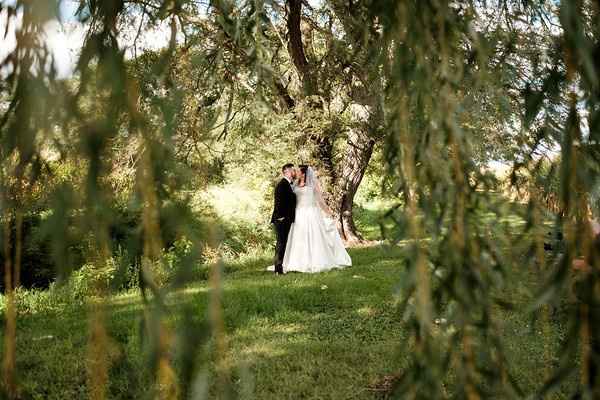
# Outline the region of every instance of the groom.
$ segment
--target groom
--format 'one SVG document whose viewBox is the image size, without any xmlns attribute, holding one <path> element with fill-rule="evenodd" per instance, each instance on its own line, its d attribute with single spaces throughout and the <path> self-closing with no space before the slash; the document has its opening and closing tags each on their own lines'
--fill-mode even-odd
<svg viewBox="0 0 600 400">
<path fill-rule="evenodd" d="M 274 207 L 271 222 L 274 226 L 277 240 L 275 254 L 275 274 L 283 274 L 283 262 L 288 236 L 291 226 L 295 219 L 296 196 L 292 188 L 292 184 L 293 180 L 296 176 L 296 172 L 294 168 L 294 164 L 289 163 L 282 166 L 282 178 L 275 188 L 274 199 Z"/>
</svg>

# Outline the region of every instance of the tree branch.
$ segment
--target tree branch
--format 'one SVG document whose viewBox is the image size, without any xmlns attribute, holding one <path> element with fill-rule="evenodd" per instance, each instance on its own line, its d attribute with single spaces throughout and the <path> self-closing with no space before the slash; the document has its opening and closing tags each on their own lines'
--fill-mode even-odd
<svg viewBox="0 0 600 400">
<path fill-rule="evenodd" d="M 302 10 L 302 0 L 287 0 L 286 5 L 288 16 L 287 20 L 288 36 L 288 50 L 291 56 L 293 62 L 302 80 L 304 90 L 306 95 L 312 95 L 317 93 L 315 82 L 312 78 L 309 64 L 305 54 L 302 38 L 301 26 Z"/>
</svg>

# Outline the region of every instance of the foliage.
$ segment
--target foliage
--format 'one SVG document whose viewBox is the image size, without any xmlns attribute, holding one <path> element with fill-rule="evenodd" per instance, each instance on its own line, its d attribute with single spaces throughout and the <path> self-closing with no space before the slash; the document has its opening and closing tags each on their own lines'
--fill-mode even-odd
<svg viewBox="0 0 600 400">
<path fill-rule="evenodd" d="M 589 255 L 596 250 L 590 248 L 587 196 L 598 173 L 588 160 L 597 158 L 597 148 L 578 146 L 574 142 L 591 140 L 597 134 L 592 128 L 588 137 L 583 137 L 574 100 L 567 108 L 569 116 L 564 123 L 552 118 L 575 84 L 583 92 L 590 115 L 595 115 L 595 80 L 592 76 L 591 52 L 593 32 L 584 35 L 587 4 L 576 2 L 561 2 L 556 11 L 551 5 L 497 2 L 504 10 L 501 18 L 491 21 L 494 27 L 491 31 L 481 24 L 484 5 L 440 2 L 382 2 L 379 15 L 393 52 L 389 68 L 390 93 L 396 96 L 389 120 L 387 158 L 390 175 L 397 177 L 397 186 L 404 205 L 391 213 L 404 227 L 399 238 L 411 237 L 410 263 L 411 279 L 404 284 L 411 332 L 409 342 L 417 348 L 396 384 L 394 393 L 412 398 L 479 398 L 496 397 L 518 398 L 526 396 L 506 356 L 505 346 L 496 329 L 500 321 L 493 316 L 494 307 L 512 306 L 509 299 L 495 296 L 496 290 L 502 290 L 514 260 L 501 252 L 502 240 L 515 240 L 502 224 L 484 228 L 481 224 L 481 211 L 500 223 L 509 211 L 494 195 L 493 179 L 479 168 L 475 134 L 460 119 L 468 99 L 461 95 L 460 83 L 467 76 L 473 88 L 494 88 L 497 77 L 492 64 L 498 46 L 505 55 L 513 53 L 538 73 L 515 81 L 517 87 L 523 82 L 523 109 L 517 122 L 519 151 L 514 152 L 515 169 L 534 169 L 539 159 L 535 154 L 545 145 L 561 142 L 560 209 L 556 227 L 567 233 L 567 251 L 558 258 L 556 271 L 549 274 L 542 245 L 545 237 L 544 210 L 537 188 L 530 189 L 529 205 L 520 239 L 525 240 L 532 255 L 528 268 L 541 268 L 547 283 L 535 306 L 541 316 L 561 296 L 555 297 L 569 283 L 571 263 L 575 254 Z M 595 310 L 588 317 L 578 313 L 570 314 L 574 325 L 587 327 L 581 338 L 574 331 L 566 338 L 559 366 L 539 391 L 543 398 L 566 378 L 565 371 L 576 367 L 575 345 L 579 340 L 589 361 L 582 364 L 580 395 L 591 399 L 598 390 L 596 362 L 597 339 Z M 561 20 L 561 32 L 545 31 L 546 40 L 561 49 L 544 53 L 550 59 L 543 63 L 528 63 L 528 54 L 515 51 L 510 37 L 522 34 L 515 19 L 522 15 L 531 24 L 543 25 L 556 19 L 554 11 Z M 446 314 L 456 329 L 445 341 L 434 335 L 433 316 Z M 581 307 L 597 308 L 595 294 L 582 301 Z M 451 387 L 442 384 L 451 371 L 458 371 Z M 577 52 L 578 65 L 562 56 Z M 593 274 L 587 277 L 588 290 L 596 285 Z M 504 30 L 509 40 L 499 40 L 496 31 Z M 546 48 L 532 46 L 538 57 Z M 382 13 L 393 8 L 395 13 Z"/>
<path fill-rule="evenodd" d="M 241 328 L 231 323 L 258 311 L 272 312 L 276 302 L 254 302 L 257 292 L 242 291 L 243 304 L 227 297 L 228 281 L 221 285 L 222 260 L 267 252 L 270 233 L 265 225 L 271 181 L 282 162 L 296 158 L 316 164 L 326 180 L 344 238 L 361 243 L 354 219 L 354 202 L 366 172 L 371 169 L 368 197 L 375 197 L 374 180 L 394 202 L 379 225 L 392 244 L 406 244 L 402 257 L 380 267 L 400 281 L 398 313 L 385 334 L 392 334 L 403 317 L 406 357 L 384 371 L 399 370 L 386 382 L 389 396 L 413 398 L 517 398 L 555 394 L 593 398 L 599 395 L 598 251 L 592 244 L 589 220 L 599 188 L 599 8 L 589 0 L 552 2 L 512 1 L 317 1 L 239 1 L 81 0 L 77 19 L 88 30 L 72 80 L 59 80 L 42 34 L 46 23 L 59 20 L 60 1 L 35 2 L 18 0 L 0 5 L 8 25 L 16 27 L 16 46 L 2 62 L 2 118 L 0 122 L 0 212 L 4 291 L 3 395 L 19 398 L 19 325 L 22 310 L 59 309 L 63 303 L 86 304 L 88 337 L 77 339 L 78 356 L 69 395 L 100 398 L 138 393 L 151 386 L 151 397 L 187 398 L 204 385 L 211 388 L 211 397 L 230 398 L 237 392 L 224 330 Z M 543 361 L 554 360 L 545 376 L 522 380 L 519 357 L 513 358 L 501 327 L 505 314 L 498 310 L 524 304 L 505 295 L 515 288 L 538 296 L 524 296 L 542 329 L 551 329 L 549 309 L 562 304 L 573 279 L 572 260 L 582 255 L 592 267 L 578 282 L 577 295 L 558 325 L 563 346 L 557 352 L 553 333 L 543 332 Z M 137 286 L 141 297 L 141 331 L 134 335 L 112 328 L 111 290 Z M 259 205 L 250 218 L 235 213 L 238 205 L 208 199 L 213 186 L 244 180 L 259 194 L 249 203 Z M 121 31 L 142 33 L 162 24 L 171 27 L 169 46 L 157 51 L 123 50 Z M 497 179 L 483 168 L 493 158 L 513 163 L 512 187 L 526 192 L 526 208 L 499 197 Z M 201 301 L 203 314 L 193 314 L 195 303 L 185 303 L 172 318 L 168 313 L 172 294 L 196 279 L 209 279 Z M 20 287 L 30 268 L 44 276 L 31 278 L 45 284 L 55 275 L 62 284 L 50 284 L 48 292 L 24 292 Z M 543 253 L 547 230 L 564 233 L 563 252 Z M 522 271 L 535 272 L 544 285 L 515 286 Z M 325 316 L 316 329 L 344 330 Z M 321 305 L 309 302 L 306 311 L 322 312 Z M 214 372 L 208 384 L 204 374 L 209 364 Z M 435 321 L 443 319 L 449 328 L 441 332 Z M 558 212 L 548 223 L 548 210 Z M 522 220 L 515 234 L 513 220 Z M 350 337 L 363 334 L 351 329 Z"/>
</svg>

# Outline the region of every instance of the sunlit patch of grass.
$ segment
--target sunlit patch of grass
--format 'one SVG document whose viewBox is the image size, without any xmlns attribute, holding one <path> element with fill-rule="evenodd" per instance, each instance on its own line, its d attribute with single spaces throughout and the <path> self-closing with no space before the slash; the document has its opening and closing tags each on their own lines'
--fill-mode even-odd
<svg viewBox="0 0 600 400">
<path fill-rule="evenodd" d="M 139 302 L 139 290 L 128 290 L 130 291 L 125 291 L 112 296 L 108 300 L 108 304 L 119 306 L 124 306 L 129 305 L 133 302 Z"/>
<path fill-rule="evenodd" d="M 263 341 L 244 347 L 241 351 L 241 356 L 239 362 L 245 359 L 247 363 L 252 363 L 252 360 L 258 357 L 270 358 L 271 357 L 280 357 L 285 355 L 286 351 L 284 347 L 280 346 L 280 343 L 275 342 L 271 341 Z M 297 337 L 296 339 L 293 341 L 297 341 Z"/>
<path fill-rule="evenodd" d="M 238 184 L 231 184 L 222 186 L 213 186 L 206 192 L 205 196 L 212 205 L 219 216 L 224 219 L 229 220 L 237 220 L 251 222 L 262 221 L 266 222 L 265 211 L 259 207 L 263 202 L 263 194 L 256 190 L 251 190 Z"/>
<path fill-rule="evenodd" d="M 356 310 L 357 314 L 363 317 L 370 317 L 375 315 L 376 313 L 376 311 L 372 308 L 368 306 L 364 306 L 366 307 L 362 307 Z"/>
</svg>

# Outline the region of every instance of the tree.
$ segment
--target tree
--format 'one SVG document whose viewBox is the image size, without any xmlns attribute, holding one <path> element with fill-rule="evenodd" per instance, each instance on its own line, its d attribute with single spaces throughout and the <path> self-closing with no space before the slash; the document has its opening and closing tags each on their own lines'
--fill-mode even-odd
<svg viewBox="0 0 600 400">
<path fill-rule="evenodd" d="M 353 221 L 353 200 L 376 145 L 384 148 L 387 183 L 398 204 L 387 213 L 406 245 L 408 277 L 401 288 L 401 310 L 412 349 L 409 364 L 392 383 L 398 395 L 411 398 L 517 398 L 526 396 L 505 356 L 495 310 L 511 304 L 497 295 L 517 268 L 547 266 L 537 270 L 543 285 L 533 308 L 557 305 L 570 279 L 573 258 L 585 256 L 591 265 L 578 286 L 576 300 L 567 312 L 571 329 L 565 333 L 558 367 L 544 384 L 532 389 L 543 399 L 565 378 L 565 371 L 580 371 L 576 397 L 598 398 L 600 391 L 599 253 L 590 240 L 589 216 L 599 182 L 600 88 L 600 11 L 593 1 L 531 2 L 497 0 L 491 5 L 503 11 L 490 13 L 485 2 L 394 0 L 351 1 L 327 0 L 314 7 L 300 0 L 274 1 L 185 1 L 133 0 L 81 1 L 80 17 L 89 29 L 73 82 L 58 81 L 40 34 L 46 22 L 58 18 L 54 1 L 35 8 L 29 0 L 0 5 L 14 25 L 20 20 L 16 47 L 2 63 L 8 77 L 2 85 L 10 100 L 0 123 L 0 214 L 7 307 L 2 389 L 10 399 L 18 397 L 15 375 L 17 323 L 14 286 L 21 262 L 23 191 L 48 185 L 49 148 L 63 161 L 77 160 L 78 179 L 52 189 L 54 199 L 48 224 L 58 264 L 65 261 L 65 240 L 72 222 L 91 244 L 84 256 L 99 273 L 111 259 L 110 223 L 115 199 L 112 172 L 127 164 L 126 203 L 141 214 L 135 222 L 143 254 L 140 282 L 150 363 L 163 397 L 187 397 L 192 387 L 199 337 L 208 340 L 204 323 L 185 322 L 189 330 L 174 339 L 163 319 L 165 294 L 185 282 L 185 267 L 174 283 L 162 288 L 154 278 L 154 268 L 164 262 L 162 233 L 171 230 L 186 235 L 192 243 L 191 265 L 206 244 L 215 246 L 215 238 L 203 239 L 192 228 L 186 188 L 191 167 L 203 169 L 201 187 L 212 174 L 215 144 L 243 131 L 244 124 L 276 123 L 277 140 L 294 128 L 293 140 L 310 150 L 305 159 L 317 162 L 331 189 L 331 202 L 346 240 L 361 241 Z M 557 193 L 558 212 L 552 226 L 565 232 L 565 251 L 551 265 L 543 251 L 544 209 L 538 192 L 533 189 L 525 211 L 497 195 L 494 178 L 480 167 L 490 157 L 503 157 L 529 173 L 518 176 L 552 178 L 524 182 L 530 189 L 542 184 Z M 92 398 L 104 398 L 109 377 L 110 344 L 103 316 L 110 311 L 94 298 L 90 302 L 88 386 Z M 162 20 L 172 27 L 168 49 L 127 60 L 118 40 L 121 25 L 142 31 Z M 215 338 L 219 393 L 230 391 L 219 297 L 219 267 L 211 269 L 210 314 Z M 552 167 L 558 174 L 544 173 L 541 155 L 549 146 L 561 151 Z M 511 256 L 516 240 L 527 249 L 527 261 L 516 263 Z M 515 234 L 501 222 L 516 215 L 526 222 Z M 244 119 L 244 107 L 269 104 L 263 113 Z M 450 320 L 451 328 L 441 334 L 434 321 L 439 314 Z M 481 226 L 481 214 L 494 218 L 493 226 Z M 100 300 L 107 287 L 100 283 L 95 291 Z M 181 365 L 181 379 L 175 379 L 173 364 Z M 160 218 L 169 211 L 167 224 Z"/>
</svg>

